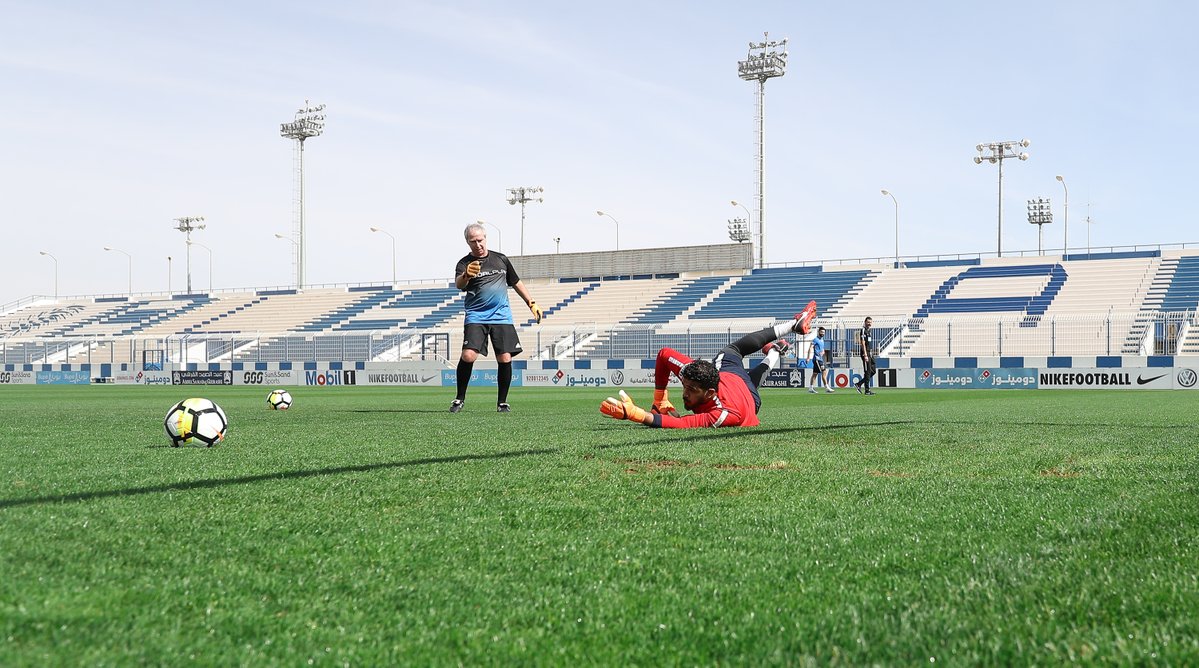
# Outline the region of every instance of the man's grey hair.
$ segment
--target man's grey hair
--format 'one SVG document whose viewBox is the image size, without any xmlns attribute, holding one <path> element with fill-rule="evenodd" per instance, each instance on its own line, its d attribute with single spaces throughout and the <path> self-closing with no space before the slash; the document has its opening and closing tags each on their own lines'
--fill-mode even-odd
<svg viewBox="0 0 1199 668">
<path fill-rule="evenodd" d="M 472 223 L 467 225 L 464 231 L 464 238 L 470 239 L 469 238 L 475 230 L 483 232 L 484 236 L 486 236 L 486 230 L 484 226 L 478 223 Z"/>
</svg>

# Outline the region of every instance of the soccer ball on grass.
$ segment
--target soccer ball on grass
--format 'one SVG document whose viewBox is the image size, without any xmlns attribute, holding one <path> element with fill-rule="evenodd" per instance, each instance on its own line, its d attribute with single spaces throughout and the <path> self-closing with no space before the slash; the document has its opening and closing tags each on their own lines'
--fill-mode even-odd
<svg viewBox="0 0 1199 668">
<path fill-rule="evenodd" d="M 190 398 L 176 404 L 168 412 L 164 421 L 165 429 L 173 447 L 179 447 L 186 444 L 211 447 L 224 439 L 228 426 L 226 415 L 218 405 L 208 399 L 198 398 Z"/>
<path fill-rule="evenodd" d="M 268 394 L 267 403 L 270 408 L 276 410 L 286 410 L 290 408 L 292 404 L 292 398 L 289 392 L 283 389 L 274 389 Z"/>
</svg>

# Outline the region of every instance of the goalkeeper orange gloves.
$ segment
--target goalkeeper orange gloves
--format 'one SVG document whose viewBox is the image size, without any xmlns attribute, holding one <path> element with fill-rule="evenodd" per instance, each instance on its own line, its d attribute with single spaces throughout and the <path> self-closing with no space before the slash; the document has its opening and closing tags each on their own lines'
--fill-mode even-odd
<svg viewBox="0 0 1199 668">
<path fill-rule="evenodd" d="M 468 278 L 473 278 L 479 275 L 481 271 L 481 263 L 477 260 L 473 261 L 466 266 L 465 273 Z"/>
<path fill-rule="evenodd" d="M 653 403 L 651 407 L 652 412 L 676 417 L 680 417 L 678 412 L 668 398 L 668 389 L 659 390 L 655 389 Z"/>
<path fill-rule="evenodd" d="M 544 315 L 542 310 L 535 301 L 530 301 L 528 305 L 537 323 L 540 323 Z"/>
<path fill-rule="evenodd" d="M 602 402 L 600 408 L 601 413 L 615 419 L 625 419 L 646 425 L 646 419 L 649 413 L 636 405 L 623 389 L 619 393 L 619 398 L 609 397 Z"/>
</svg>

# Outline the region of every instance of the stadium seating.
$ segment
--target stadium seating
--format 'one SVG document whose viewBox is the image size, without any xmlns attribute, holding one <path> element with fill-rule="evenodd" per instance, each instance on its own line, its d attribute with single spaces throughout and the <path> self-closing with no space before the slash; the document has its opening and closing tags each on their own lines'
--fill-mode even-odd
<svg viewBox="0 0 1199 668">
<path fill-rule="evenodd" d="M 772 268 L 763 270 L 525 280 L 547 317 L 537 324 L 513 295 L 513 311 L 528 359 L 575 357 L 652 357 L 663 344 L 706 357 L 741 334 L 790 317 L 810 298 L 820 302 L 819 323 L 828 327 L 832 350 L 851 355 L 853 336 L 865 315 L 874 317 L 877 338 L 887 356 L 1122 354 L 1199 354 L 1199 251 L 1188 250 L 1069 255 L 1061 257 L 938 260 L 890 265 Z M 446 282 L 418 284 L 221 292 L 210 294 L 39 300 L 0 316 L 0 355 L 5 363 L 132 362 L 143 348 L 168 349 L 193 361 L 243 361 L 399 359 L 429 353 L 432 335 L 437 355 L 451 361 L 461 344 L 463 293 Z"/>
</svg>

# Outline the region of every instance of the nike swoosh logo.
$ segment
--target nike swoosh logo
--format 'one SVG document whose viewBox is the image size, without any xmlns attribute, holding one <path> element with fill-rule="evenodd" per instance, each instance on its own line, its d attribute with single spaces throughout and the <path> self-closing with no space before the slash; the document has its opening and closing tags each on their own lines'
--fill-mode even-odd
<svg viewBox="0 0 1199 668">
<path fill-rule="evenodd" d="M 424 383 L 429 381 L 438 376 L 433 376 L 423 377 L 421 382 Z"/>
<path fill-rule="evenodd" d="M 1143 385 L 1151 382 L 1160 378 L 1164 377 L 1166 374 L 1161 375 L 1146 379 L 1138 375 L 1137 382 L 1138 385 Z"/>
</svg>

